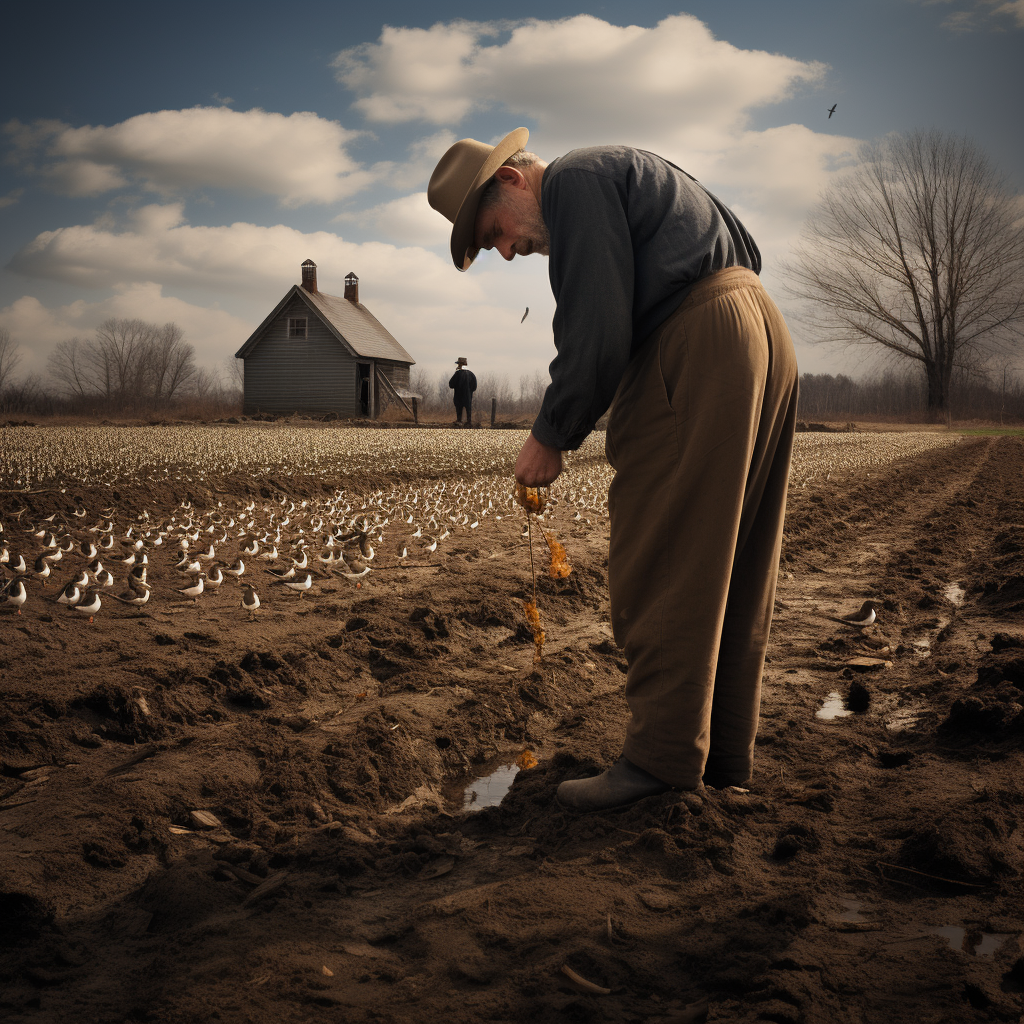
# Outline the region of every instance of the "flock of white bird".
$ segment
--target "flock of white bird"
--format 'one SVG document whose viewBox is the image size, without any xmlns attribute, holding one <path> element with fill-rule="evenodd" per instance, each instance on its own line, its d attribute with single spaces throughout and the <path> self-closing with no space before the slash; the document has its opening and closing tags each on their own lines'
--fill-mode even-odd
<svg viewBox="0 0 1024 1024">
<path fill-rule="evenodd" d="M 455 532 L 476 530 L 486 518 L 526 517 L 514 503 L 510 477 L 492 474 L 473 481 L 433 482 L 417 487 L 401 486 L 354 496 L 340 489 L 328 498 L 222 502 L 203 509 L 185 500 L 163 517 L 156 509 L 126 510 L 109 506 L 92 515 L 85 507 L 33 517 L 25 506 L 0 518 L 0 563 L 9 580 L 0 594 L 1 603 L 18 615 L 36 586 L 41 596 L 56 581 L 56 596 L 48 599 L 93 622 L 107 595 L 119 603 L 141 608 L 149 602 L 155 589 L 173 602 L 197 605 L 205 595 L 229 582 L 240 586 L 240 608 L 252 619 L 268 586 L 301 598 L 319 583 L 332 578 L 360 582 L 377 568 L 429 563 Z M 606 489 L 578 468 L 567 475 L 561 498 L 554 498 L 545 516 L 588 525 L 606 515 Z"/>
<path fill-rule="evenodd" d="M 381 565 L 428 564 L 454 532 L 475 530 L 487 517 L 524 519 L 513 498 L 512 467 L 526 432 L 430 430 L 222 428 L 186 427 L 0 428 L 0 606 L 19 615 L 35 587 L 48 594 L 47 583 L 58 583 L 56 603 L 92 621 L 108 595 L 123 604 L 142 608 L 150 601 L 155 585 L 173 601 L 198 604 L 205 594 L 229 582 L 239 584 L 241 610 L 253 618 L 269 585 L 301 598 L 320 581 L 338 577 L 355 585 Z M 17 505 L 19 493 L 67 493 L 68 488 L 171 482 L 173 491 L 237 491 L 240 476 L 251 484 L 293 476 L 344 482 L 346 475 L 415 481 L 355 494 L 340 487 L 326 497 L 216 500 L 204 507 L 183 500 L 175 508 L 110 506 L 91 512 L 83 507 L 41 516 Z M 954 436 L 930 433 L 798 434 L 790 483 L 798 487 L 833 475 L 881 465 L 959 440 Z M 570 461 L 555 487 L 545 518 L 583 526 L 602 524 L 607 515 L 607 491 L 613 472 L 603 457 L 603 434 L 594 434 Z"/>
</svg>

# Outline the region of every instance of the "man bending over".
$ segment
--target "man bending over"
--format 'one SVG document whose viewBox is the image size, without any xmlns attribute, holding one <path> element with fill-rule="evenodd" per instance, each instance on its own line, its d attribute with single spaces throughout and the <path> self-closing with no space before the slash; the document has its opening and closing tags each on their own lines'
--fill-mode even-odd
<svg viewBox="0 0 1024 1024">
<path fill-rule="evenodd" d="M 758 278 L 762 260 L 754 240 L 730 210 L 679 167 L 649 152 L 614 145 L 575 150 L 547 165 L 525 149 L 529 131 L 520 127 L 494 147 L 469 139 L 454 143 L 435 168 L 427 191 L 430 204 L 452 222 L 451 251 L 456 268 L 467 270 L 481 249 L 497 249 L 506 260 L 536 252 L 549 256 L 549 279 L 557 305 L 553 323 L 556 354 L 542 408 L 517 459 L 514 476 L 524 486 L 547 486 L 561 473 L 563 451 L 576 450 L 611 404 L 605 451 L 616 473 L 610 488 L 609 582 L 613 633 L 628 658 L 626 697 L 631 713 L 621 757 L 600 776 L 560 784 L 559 803 L 580 810 L 602 810 L 669 790 L 743 784 L 751 775 L 763 666 L 774 601 L 797 399 L 797 367 L 789 329 Z"/>
</svg>

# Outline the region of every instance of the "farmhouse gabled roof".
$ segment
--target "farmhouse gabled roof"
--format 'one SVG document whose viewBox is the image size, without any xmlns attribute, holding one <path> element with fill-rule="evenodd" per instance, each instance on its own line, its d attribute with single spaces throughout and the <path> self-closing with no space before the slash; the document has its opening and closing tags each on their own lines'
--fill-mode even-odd
<svg viewBox="0 0 1024 1024">
<path fill-rule="evenodd" d="M 343 345 L 356 357 L 379 359 L 410 364 L 415 362 L 411 356 L 362 303 L 355 303 L 343 298 L 320 292 L 311 293 L 300 285 L 294 285 L 275 308 L 236 353 L 236 358 L 244 358 L 257 346 L 264 333 L 293 299 L 297 295 L 315 312 Z"/>
</svg>

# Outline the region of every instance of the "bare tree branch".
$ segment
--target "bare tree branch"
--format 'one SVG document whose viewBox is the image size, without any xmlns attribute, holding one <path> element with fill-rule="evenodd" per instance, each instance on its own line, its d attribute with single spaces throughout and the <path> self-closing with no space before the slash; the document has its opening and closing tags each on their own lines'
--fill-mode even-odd
<svg viewBox="0 0 1024 1024">
<path fill-rule="evenodd" d="M 985 157 L 971 142 L 934 131 L 892 135 L 861 148 L 859 167 L 830 187 L 809 219 L 794 260 L 784 267 L 791 294 L 807 303 L 799 318 L 818 331 L 817 341 L 877 345 L 923 366 L 928 386 L 928 409 L 945 411 L 953 369 L 981 366 L 994 355 L 1019 345 L 1024 325 L 1024 227 L 1020 197 L 1012 196 Z"/>
<path fill-rule="evenodd" d="M 13 373 L 20 361 L 20 355 L 17 344 L 13 343 L 8 327 L 0 327 L 0 392 L 12 381 Z"/>
</svg>

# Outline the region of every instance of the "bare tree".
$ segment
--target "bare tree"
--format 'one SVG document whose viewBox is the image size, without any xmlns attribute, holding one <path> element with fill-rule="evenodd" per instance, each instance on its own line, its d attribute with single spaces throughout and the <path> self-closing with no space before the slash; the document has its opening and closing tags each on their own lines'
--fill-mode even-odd
<svg viewBox="0 0 1024 1024">
<path fill-rule="evenodd" d="M 154 397 L 150 386 L 151 360 L 154 344 L 160 330 L 155 325 L 137 318 L 109 318 L 99 325 L 91 353 L 102 381 L 104 397 L 120 405 L 131 405 L 142 399 Z"/>
<path fill-rule="evenodd" d="M 8 327 L 0 327 L 0 392 L 12 381 L 12 374 L 20 361 L 20 355 L 17 344 L 13 342 Z"/>
<path fill-rule="evenodd" d="M 197 371 L 194 359 L 194 346 L 184 341 L 184 332 L 176 323 L 168 322 L 154 334 L 147 347 L 148 351 L 143 356 L 148 382 L 148 390 L 153 400 L 159 403 L 171 401 L 176 395 L 186 388 Z"/>
<path fill-rule="evenodd" d="M 229 389 L 237 392 L 240 394 L 244 392 L 244 360 L 231 356 L 227 356 L 224 363 L 225 376 L 227 380 Z"/>
<path fill-rule="evenodd" d="M 801 318 L 821 332 L 816 340 L 881 346 L 922 366 L 927 383 L 927 408 L 934 414 L 947 410 L 951 378 L 956 368 L 979 367 L 996 352 L 1008 350 L 1019 339 L 1024 321 L 1024 225 L 1019 198 L 1012 195 L 984 156 L 971 142 L 934 131 L 897 134 L 861 148 L 858 168 L 831 186 L 809 219 L 794 261 L 785 267 L 792 294 L 809 302 Z"/>
<path fill-rule="evenodd" d="M 216 397 L 221 389 L 220 375 L 206 367 L 197 368 L 190 381 L 190 391 L 197 399 L 204 400 Z"/>
<path fill-rule="evenodd" d="M 94 379 L 92 369 L 92 362 L 88 355 L 89 343 L 76 337 L 58 343 L 48 359 L 48 373 L 65 396 L 75 398 L 94 397 L 100 393 L 101 382 Z"/>
</svg>

